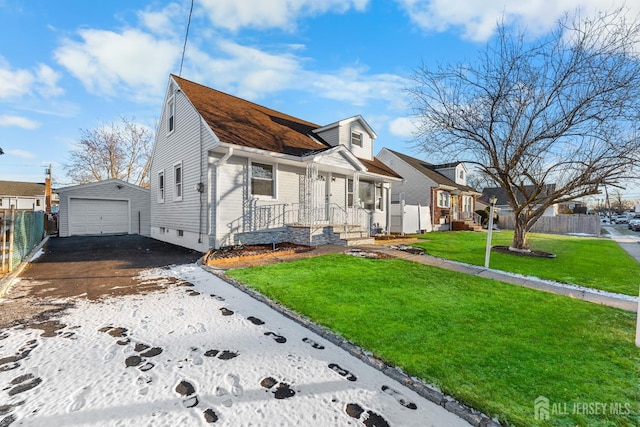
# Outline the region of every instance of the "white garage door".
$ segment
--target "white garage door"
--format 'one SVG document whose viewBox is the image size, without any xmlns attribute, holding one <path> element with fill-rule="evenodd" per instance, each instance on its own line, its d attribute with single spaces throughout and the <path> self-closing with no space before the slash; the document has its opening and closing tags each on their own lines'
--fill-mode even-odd
<svg viewBox="0 0 640 427">
<path fill-rule="evenodd" d="M 129 214 L 128 201 L 124 200 L 111 200 L 83 199 L 73 198 L 70 201 L 69 216 L 69 227 L 70 235 L 84 235 L 107 234 L 129 233 Z"/>
</svg>

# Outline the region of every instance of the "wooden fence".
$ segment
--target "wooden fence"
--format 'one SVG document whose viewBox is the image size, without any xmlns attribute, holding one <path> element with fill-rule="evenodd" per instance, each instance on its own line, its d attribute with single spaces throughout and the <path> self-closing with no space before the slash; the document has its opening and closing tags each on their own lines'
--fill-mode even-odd
<svg viewBox="0 0 640 427">
<path fill-rule="evenodd" d="M 562 234 L 582 234 L 599 236 L 601 232 L 601 221 L 598 215 L 583 215 L 579 214 L 567 215 L 562 215 L 553 216 L 543 216 L 535 223 L 531 230 L 532 232 Z M 498 227 L 501 229 L 514 229 L 514 215 L 506 214 L 508 215 L 500 215 Z"/>
</svg>

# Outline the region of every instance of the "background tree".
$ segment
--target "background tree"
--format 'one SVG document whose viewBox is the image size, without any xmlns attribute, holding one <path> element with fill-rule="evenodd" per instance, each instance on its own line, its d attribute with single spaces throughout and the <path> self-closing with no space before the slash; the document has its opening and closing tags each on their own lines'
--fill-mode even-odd
<svg viewBox="0 0 640 427">
<path fill-rule="evenodd" d="M 472 65 L 443 65 L 432 71 L 423 66 L 414 71 L 412 93 L 414 111 L 418 119 L 417 144 L 425 152 L 475 164 L 477 170 L 506 190 L 509 204 L 515 216 L 513 248 L 527 249 L 526 234 L 549 206 L 598 193 L 602 185 L 618 186 L 631 174 L 640 154 L 637 128 L 640 115 L 640 66 L 638 54 L 640 43 L 640 28 L 637 17 L 627 21 L 624 8 L 589 19 L 565 17 L 548 35 L 540 39 L 530 40 L 499 23 L 496 35 Z"/>
<path fill-rule="evenodd" d="M 93 182 L 116 178 L 148 188 L 149 184 L 149 177 L 148 177 L 153 139 L 153 132 L 147 127 L 134 123 L 134 119 L 129 119 L 122 117 L 119 123 L 101 124 L 93 130 L 80 129 L 81 137 L 75 148 L 70 155 L 70 162 L 63 166 L 74 182 L 81 183 Z"/>
</svg>

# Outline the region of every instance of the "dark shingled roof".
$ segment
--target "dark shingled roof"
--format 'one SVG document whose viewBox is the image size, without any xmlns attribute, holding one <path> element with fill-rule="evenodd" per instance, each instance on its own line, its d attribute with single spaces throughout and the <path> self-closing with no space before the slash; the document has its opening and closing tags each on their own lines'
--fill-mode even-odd
<svg viewBox="0 0 640 427">
<path fill-rule="evenodd" d="M 328 150 L 332 147 L 311 131 L 321 127 L 321 126 L 274 110 L 190 81 L 172 74 L 171 76 L 209 126 L 222 142 L 235 145 L 302 157 L 310 153 Z M 371 161 L 358 158 L 368 168 L 369 172 L 387 176 L 399 177 L 399 175 L 375 158 Z"/>
<path fill-rule="evenodd" d="M 323 141 L 311 139 L 312 131 L 320 126 L 251 102 L 207 87 L 173 75 L 172 77 L 222 142 L 247 147 L 255 148 L 274 152 L 299 156 L 331 147 Z"/>
<path fill-rule="evenodd" d="M 0 181 L 0 196 L 17 196 L 30 197 L 45 196 L 45 184 L 43 183 L 18 182 L 14 181 Z"/>
<path fill-rule="evenodd" d="M 463 191 L 474 192 L 478 192 L 474 188 L 456 183 L 447 177 L 437 172 L 437 168 L 453 167 L 460 163 L 458 162 L 449 163 L 441 165 L 434 165 L 422 160 L 417 159 L 395 151 L 386 149 L 407 163 L 415 169 L 436 183 L 457 188 Z"/>
</svg>

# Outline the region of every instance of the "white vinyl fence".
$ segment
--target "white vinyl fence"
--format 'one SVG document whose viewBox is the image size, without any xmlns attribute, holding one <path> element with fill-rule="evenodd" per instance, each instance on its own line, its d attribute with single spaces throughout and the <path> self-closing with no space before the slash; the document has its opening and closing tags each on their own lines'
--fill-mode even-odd
<svg viewBox="0 0 640 427">
<path fill-rule="evenodd" d="M 430 214 L 430 210 L 428 206 L 412 205 L 407 205 L 403 202 L 395 204 L 390 204 L 390 232 L 397 234 L 412 234 L 419 233 L 423 231 L 432 232 L 432 224 Z"/>
</svg>

